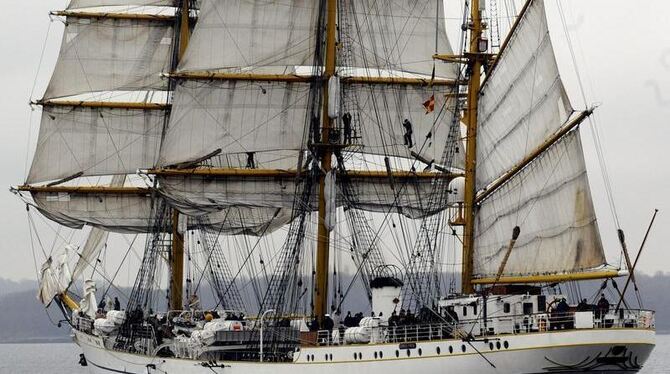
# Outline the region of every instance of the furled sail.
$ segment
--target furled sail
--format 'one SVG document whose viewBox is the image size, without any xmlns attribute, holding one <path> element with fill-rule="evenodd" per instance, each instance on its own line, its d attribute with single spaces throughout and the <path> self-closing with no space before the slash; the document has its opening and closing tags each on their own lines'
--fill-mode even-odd
<svg viewBox="0 0 670 374">
<path fill-rule="evenodd" d="M 200 16 L 187 50 L 179 66 L 179 71 L 215 71 L 288 73 L 293 72 L 295 66 L 312 65 L 316 43 L 319 2 L 311 0 L 286 0 L 264 1 L 230 0 L 214 0 L 204 2 L 201 9 Z"/>
<path fill-rule="evenodd" d="M 163 110 L 119 109 L 113 108 L 57 107 L 44 106 L 42 119 L 35 153 L 27 182 L 32 183 L 65 178 L 81 172 L 83 176 L 100 175 L 130 174 L 141 168 L 149 168 L 156 164 L 165 115 Z"/>
<path fill-rule="evenodd" d="M 475 233 L 474 272 L 476 278 L 492 278 L 496 276 L 501 262 L 507 250 L 514 226 L 520 226 L 521 233 L 512 250 L 502 276 L 523 276 L 581 272 L 604 265 L 606 261 L 601 242 L 590 192 L 579 132 L 572 131 L 480 204 L 476 217 Z"/>
<path fill-rule="evenodd" d="M 67 16 L 61 49 L 53 75 L 44 96 L 47 99 L 103 91 L 111 91 L 162 90 L 167 89 L 167 80 L 160 76 L 161 72 L 167 72 L 171 55 L 173 31 L 171 23 L 164 20 L 155 20 L 119 19 L 103 17 L 98 18 Z"/>
<path fill-rule="evenodd" d="M 454 79 L 459 72 L 454 64 L 435 63 L 432 57 L 435 53 L 451 53 L 452 49 L 448 40 L 443 16 L 443 2 L 431 0 L 363 0 L 341 2 L 340 31 L 343 36 L 342 42 L 347 51 L 342 53 L 350 54 L 351 58 L 342 58 L 346 65 L 340 64 L 340 70 L 350 68 L 365 68 L 368 74 L 376 74 L 396 76 L 418 75 L 430 77 L 434 73 L 435 77 Z"/>
<path fill-rule="evenodd" d="M 560 77 L 549 33 L 543 0 L 537 0 L 532 2 L 520 20 L 507 45 L 502 51 L 493 71 L 485 82 L 481 90 L 478 109 L 477 162 L 477 190 L 482 189 L 511 168 L 562 126 L 570 115 L 572 110 Z"/>
<path fill-rule="evenodd" d="M 68 9 L 90 8 L 97 7 L 120 6 L 171 6 L 175 4 L 175 0 L 71 0 L 67 8 Z"/>
</svg>

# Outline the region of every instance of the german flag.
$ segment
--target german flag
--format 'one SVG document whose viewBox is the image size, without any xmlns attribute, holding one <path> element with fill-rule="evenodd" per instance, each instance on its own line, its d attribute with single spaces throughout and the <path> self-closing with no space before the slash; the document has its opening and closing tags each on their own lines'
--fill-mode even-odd
<svg viewBox="0 0 670 374">
<path fill-rule="evenodd" d="M 428 100 L 423 103 L 423 106 L 426 111 L 426 114 L 428 114 L 434 111 L 435 107 L 435 97 L 433 94 Z"/>
</svg>

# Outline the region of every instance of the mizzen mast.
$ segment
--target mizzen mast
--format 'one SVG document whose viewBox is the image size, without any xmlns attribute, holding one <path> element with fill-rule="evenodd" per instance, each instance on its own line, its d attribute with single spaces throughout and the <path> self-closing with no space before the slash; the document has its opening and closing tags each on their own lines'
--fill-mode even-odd
<svg viewBox="0 0 670 374">
<path fill-rule="evenodd" d="M 337 0 L 327 0 L 326 33 L 326 49 L 325 68 L 323 78 L 323 121 L 321 135 L 322 150 L 321 159 L 322 174 L 319 178 L 317 256 L 316 271 L 314 293 L 314 305 L 313 314 L 319 321 L 327 312 L 328 288 L 329 249 L 330 243 L 330 232 L 326 226 L 326 198 L 325 193 L 326 175 L 331 169 L 332 150 L 330 142 L 331 119 L 328 114 L 328 97 L 329 93 L 328 86 L 329 79 L 335 75 L 336 63 L 336 32 L 337 10 Z"/>
<path fill-rule="evenodd" d="M 477 123 L 478 119 L 477 112 L 479 94 L 481 83 L 481 72 L 487 46 L 483 45 L 482 35 L 483 29 L 481 19 L 480 0 L 471 0 L 471 22 L 468 26 L 470 30 L 470 39 L 469 54 L 466 54 L 470 76 L 468 85 L 467 106 L 465 117 L 467 122 L 465 172 L 464 211 L 465 227 L 464 225 L 461 285 L 461 289 L 464 294 L 469 294 L 475 292 L 472 281 L 473 271 L 473 259 L 475 214 L 474 209 L 476 194 L 475 180 L 476 176 L 477 151 L 476 147 L 477 139 Z"/>
</svg>

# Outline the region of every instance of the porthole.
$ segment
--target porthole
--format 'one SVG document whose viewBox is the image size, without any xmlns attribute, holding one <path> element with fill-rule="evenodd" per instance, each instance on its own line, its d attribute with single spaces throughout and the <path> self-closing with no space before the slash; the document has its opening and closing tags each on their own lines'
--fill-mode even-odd
<svg viewBox="0 0 670 374">
<path fill-rule="evenodd" d="M 328 361 L 328 354 L 325 355 L 325 360 Z"/>
<path fill-rule="evenodd" d="M 310 359 L 310 356 L 308 355 L 307 354 L 306 359 L 309 363 Z"/>
<path fill-rule="evenodd" d="M 333 358 L 333 355 L 331 354 L 329 354 L 329 358 L 332 362 Z"/>
<path fill-rule="evenodd" d="M 420 347 L 418 350 L 418 355 L 421 356 L 422 356 L 422 350 Z"/>
<path fill-rule="evenodd" d="M 374 358 L 377 359 L 378 357 L 378 352 L 374 352 Z"/>
<path fill-rule="evenodd" d="M 467 346 L 463 345 L 461 347 L 462 352 L 466 352 L 466 347 Z"/>
<path fill-rule="evenodd" d="M 498 342 L 496 342 L 496 347 L 497 349 L 501 349 L 501 344 L 498 340 Z"/>
<path fill-rule="evenodd" d="M 357 353 L 354 352 L 353 357 L 354 355 L 354 360 L 357 360 L 358 356 L 357 357 Z"/>
<path fill-rule="evenodd" d="M 439 346 L 437 346 L 436 348 L 436 352 L 439 356 L 441 354 L 441 350 Z"/>
<path fill-rule="evenodd" d="M 399 352 L 397 349 L 395 352 L 396 357 L 399 357 Z"/>
<path fill-rule="evenodd" d="M 361 360 L 362 358 L 362 354 L 360 351 L 358 354 L 358 359 Z"/>
<path fill-rule="evenodd" d="M 406 352 L 407 357 L 410 357 L 411 356 L 411 352 L 410 349 L 407 349 Z"/>
<path fill-rule="evenodd" d="M 453 354 L 453 347 L 451 346 L 450 345 L 448 349 L 450 354 Z"/>
<path fill-rule="evenodd" d="M 381 351 L 380 350 L 379 355 L 380 359 L 383 358 L 383 352 Z"/>
<path fill-rule="evenodd" d="M 494 350 L 494 345 L 491 341 L 491 343 L 489 343 L 489 346 L 490 350 Z"/>
<path fill-rule="evenodd" d="M 509 348 L 509 344 L 508 341 L 504 341 L 504 348 L 507 349 Z"/>
</svg>

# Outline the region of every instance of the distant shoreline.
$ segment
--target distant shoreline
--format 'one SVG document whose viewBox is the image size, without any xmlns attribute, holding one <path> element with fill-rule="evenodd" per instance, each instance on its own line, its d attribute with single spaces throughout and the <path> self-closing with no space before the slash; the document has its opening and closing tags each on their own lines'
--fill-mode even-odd
<svg viewBox="0 0 670 374">
<path fill-rule="evenodd" d="M 42 344 L 59 343 L 57 344 L 66 343 L 73 343 L 72 339 L 68 337 L 45 337 L 41 338 L 20 339 L 14 340 L 0 340 L 0 344 Z"/>
</svg>

